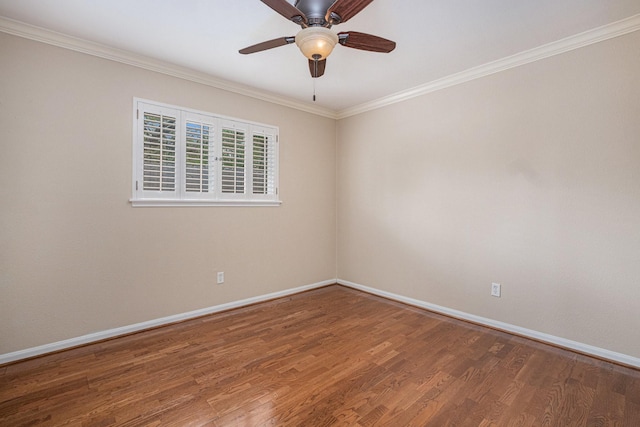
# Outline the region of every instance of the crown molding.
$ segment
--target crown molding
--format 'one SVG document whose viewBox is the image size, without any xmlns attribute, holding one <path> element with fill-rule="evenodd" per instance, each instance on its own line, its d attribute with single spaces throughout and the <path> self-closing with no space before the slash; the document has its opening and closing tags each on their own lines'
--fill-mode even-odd
<svg viewBox="0 0 640 427">
<path fill-rule="evenodd" d="M 454 74 L 369 102 L 338 111 L 336 119 L 342 119 L 404 101 L 446 88 L 460 84 L 557 55 L 640 30 L 640 13 L 628 18 L 590 30 L 550 43 L 491 62 Z"/>
<path fill-rule="evenodd" d="M 32 25 L 0 16 L 0 31 L 9 34 L 113 61 L 201 84 L 302 111 L 329 118 L 336 119 L 336 114 L 333 110 L 312 105 L 281 96 L 217 78 L 209 74 L 130 52 L 110 47 Z"/>
<path fill-rule="evenodd" d="M 640 13 L 628 18 L 522 52 L 423 84 L 373 101 L 361 104 L 338 111 L 309 104 L 214 77 L 208 74 L 170 63 L 84 40 L 0 16 L 0 31 L 25 38 L 156 72 L 213 87 L 257 99 L 317 115 L 338 120 L 401 102 L 433 92 L 523 65 L 527 64 L 640 30 Z"/>
</svg>

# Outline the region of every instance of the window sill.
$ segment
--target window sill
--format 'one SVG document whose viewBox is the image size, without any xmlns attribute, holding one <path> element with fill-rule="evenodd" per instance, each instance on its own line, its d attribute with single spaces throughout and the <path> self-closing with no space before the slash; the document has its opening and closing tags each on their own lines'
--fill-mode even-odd
<svg viewBox="0 0 640 427">
<path fill-rule="evenodd" d="M 268 206 L 272 207 L 281 205 L 283 201 L 253 200 L 204 200 L 194 199 L 180 200 L 158 199 L 131 199 L 129 200 L 133 207 L 212 207 L 216 206 L 225 207 L 244 207 L 253 206 L 263 207 Z"/>
</svg>

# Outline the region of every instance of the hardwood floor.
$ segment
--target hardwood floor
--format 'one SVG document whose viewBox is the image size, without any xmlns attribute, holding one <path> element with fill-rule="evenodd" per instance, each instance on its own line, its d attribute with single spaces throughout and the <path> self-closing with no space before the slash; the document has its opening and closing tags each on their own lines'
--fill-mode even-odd
<svg viewBox="0 0 640 427">
<path fill-rule="evenodd" d="M 492 330 L 448 318 L 336 285 L 297 295 L 34 359 L 0 367 L 0 426 L 111 426 L 203 425 L 222 426 L 564 426 L 640 426 L 640 372 Z"/>
</svg>

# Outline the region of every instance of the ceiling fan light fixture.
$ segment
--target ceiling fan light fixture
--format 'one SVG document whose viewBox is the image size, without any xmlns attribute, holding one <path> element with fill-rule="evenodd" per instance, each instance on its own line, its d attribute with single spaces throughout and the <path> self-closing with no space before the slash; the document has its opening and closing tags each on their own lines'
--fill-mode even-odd
<svg viewBox="0 0 640 427">
<path fill-rule="evenodd" d="M 339 39 L 337 35 L 327 28 L 323 27 L 309 27 L 301 30 L 295 37 L 295 42 L 305 57 L 312 60 L 324 60 L 329 56 Z"/>
</svg>

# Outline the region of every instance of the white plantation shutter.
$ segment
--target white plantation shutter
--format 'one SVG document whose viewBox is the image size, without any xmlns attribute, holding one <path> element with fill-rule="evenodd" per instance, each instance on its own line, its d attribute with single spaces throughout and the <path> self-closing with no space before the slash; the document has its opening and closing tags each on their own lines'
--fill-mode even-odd
<svg viewBox="0 0 640 427">
<path fill-rule="evenodd" d="M 252 132 L 252 170 L 253 174 L 252 183 L 252 193 L 257 196 L 276 196 L 276 172 L 277 168 L 276 149 L 276 137 L 274 129 L 253 127 Z"/>
<path fill-rule="evenodd" d="M 246 172 L 247 148 L 246 144 L 247 134 L 247 128 L 240 123 L 228 122 L 224 122 L 221 128 L 221 192 L 228 197 L 235 197 L 232 195 L 244 195 L 246 188 Z"/>
<path fill-rule="evenodd" d="M 178 114 L 175 110 L 146 105 L 139 115 L 139 133 L 138 137 L 142 143 L 141 149 L 137 159 L 140 165 L 139 178 L 137 182 L 138 191 L 151 197 L 162 198 L 175 197 L 178 162 L 177 142 Z"/>
<path fill-rule="evenodd" d="M 184 189 L 188 197 L 200 198 L 207 197 L 207 193 L 213 193 L 215 189 L 215 132 L 215 126 L 209 118 L 191 114 L 186 117 L 184 129 L 185 130 L 184 139 L 185 152 L 184 157 L 185 166 Z"/>
<path fill-rule="evenodd" d="M 160 114 L 145 113 L 144 118 L 144 149 L 143 186 L 145 190 L 168 191 L 175 191 L 176 165 L 176 117 L 167 116 Z"/>
<path fill-rule="evenodd" d="M 217 117 L 211 114 L 140 100 L 134 100 L 134 183 L 132 203 L 136 206 L 212 205 L 278 205 L 278 128 Z"/>
</svg>

